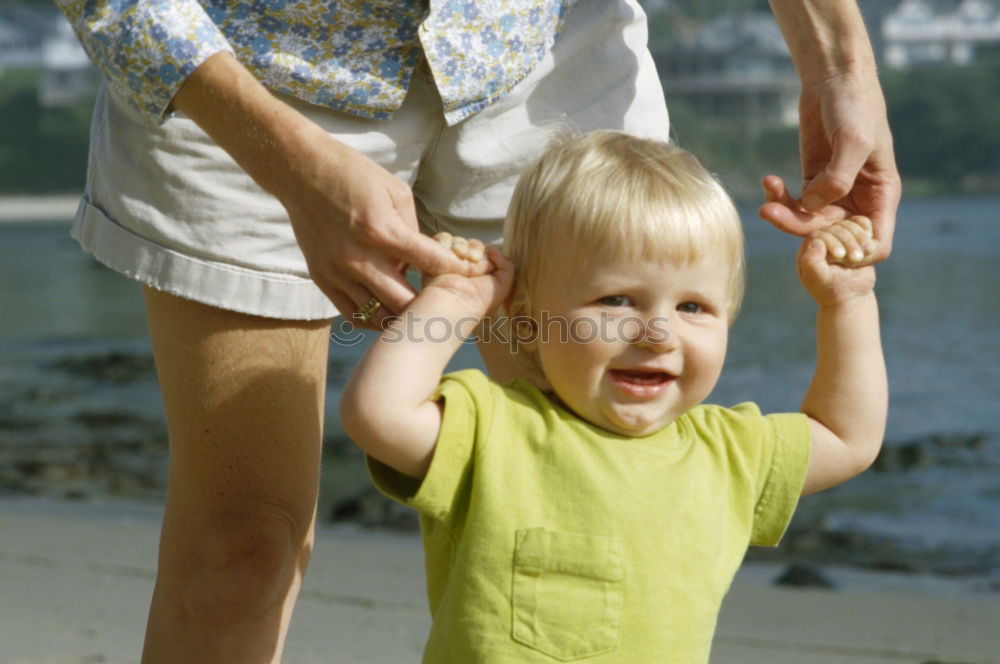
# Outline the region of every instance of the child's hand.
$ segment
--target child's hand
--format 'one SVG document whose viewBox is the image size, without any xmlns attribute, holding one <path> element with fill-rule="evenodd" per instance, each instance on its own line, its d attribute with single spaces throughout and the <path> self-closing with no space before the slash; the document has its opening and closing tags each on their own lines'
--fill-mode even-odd
<svg viewBox="0 0 1000 664">
<path fill-rule="evenodd" d="M 454 254 L 468 263 L 471 269 L 470 276 L 476 276 L 492 272 L 493 266 L 489 260 L 483 260 L 486 252 L 484 243 L 477 239 L 469 239 L 459 236 L 455 236 L 446 232 L 436 233 L 433 239 L 446 248 L 451 249 Z"/>
<path fill-rule="evenodd" d="M 872 223 L 867 217 L 855 216 L 828 225 L 805 238 L 798 253 L 797 261 L 799 277 L 807 291 L 821 305 L 837 304 L 853 297 L 871 293 L 875 283 L 875 269 L 869 264 L 876 249 L 872 236 Z"/>
<path fill-rule="evenodd" d="M 449 274 L 431 276 L 425 283 L 424 288 L 436 288 L 448 291 L 465 301 L 470 306 L 470 314 L 482 316 L 493 310 L 505 300 L 510 291 L 513 280 L 514 267 L 498 248 L 484 245 L 480 240 L 454 236 L 449 233 L 439 233 L 434 236 L 435 241 L 453 250 L 455 255 L 468 261 L 472 269 L 472 276 Z"/>
</svg>

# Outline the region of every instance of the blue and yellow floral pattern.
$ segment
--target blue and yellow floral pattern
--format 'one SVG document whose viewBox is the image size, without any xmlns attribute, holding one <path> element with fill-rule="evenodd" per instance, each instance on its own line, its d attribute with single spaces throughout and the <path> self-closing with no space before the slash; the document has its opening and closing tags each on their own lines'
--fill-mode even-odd
<svg viewBox="0 0 1000 664">
<path fill-rule="evenodd" d="M 423 53 L 442 98 L 446 120 L 453 124 L 494 102 L 530 73 L 551 47 L 573 0 L 56 0 L 76 31 L 84 47 L 118 93 L 128 99 L 152 121 L 163 119 L 181 82 L 206 59 L 217 52 L 232 52 L 268 88 L 316 104 L 366 117 L 385 118 L 402 104 L 412 74 Z"/>
</svg>

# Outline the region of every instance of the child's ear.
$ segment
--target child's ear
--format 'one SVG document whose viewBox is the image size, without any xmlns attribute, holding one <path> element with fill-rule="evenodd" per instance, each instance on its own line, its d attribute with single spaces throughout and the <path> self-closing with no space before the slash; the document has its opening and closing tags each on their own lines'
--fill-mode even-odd
<svg viewBox="0 0 1000 664">
<path fill-rule="evenodd" d="M 520 279 L 515 274 L 515 278 L 509 291 L 506 298 L 501 305 L 505 314 L 511 318 L 518 314 L 514 313 L 526 306 L 524 290 Z"/>
<path fill-rule="evenodd" d="M 538 323 L 531 314 L 531 308 L 529 298 L 520 285 L 515 285 L 504 304 L 504 308 L 509 320 L 508 330 L 511 336 L 509 347 L 515 353 L 524 351 L 533 352 L 537 349 L 539 332 Z"/>
<path fill-rule="evenodd" d="M 520 284 L 516 283 L 504 305 L 504 310 L 507 316 L 507 324 L 505 328 L 508 340 L 508 348 L 529 380 L 542 390 L 550 390 L 551 388 L 544 376 L 538 354 L 540 331 L 539 323 L 535 319 L 529 298 Z"/>
</svg>

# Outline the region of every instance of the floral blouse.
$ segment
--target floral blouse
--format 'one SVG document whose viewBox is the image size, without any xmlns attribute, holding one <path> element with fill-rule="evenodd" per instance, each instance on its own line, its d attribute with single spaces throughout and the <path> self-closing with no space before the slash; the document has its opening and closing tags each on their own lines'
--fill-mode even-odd
<svg viewBox="0 0 1000 664">
<path fill-rule="evenodd" d="M 451 125 L 495 102 L 526 76 L 547 53 L 560 29 L 573 0 L 56 0 L 89 54 L 114 88 L 154 122 L 165 117 L 173 96 L 185 78 L 211 54 L 230 51 L 268 88 L 319 105 L 365 117 L 385 118 L 402 104 L 411 76 L 422 55 L 426 58 L 444 104 L 445 118 Z"/>
</svg>

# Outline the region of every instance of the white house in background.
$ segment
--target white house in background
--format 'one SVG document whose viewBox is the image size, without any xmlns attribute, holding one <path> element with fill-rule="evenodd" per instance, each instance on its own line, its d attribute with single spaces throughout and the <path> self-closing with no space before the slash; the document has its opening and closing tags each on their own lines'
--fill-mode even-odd
<svg viewBox="0 0 1000 664">
<path fill-rule="evenodd" d="M 45 37 L 41 45 L 42 75 L 38 90 L 39 101 L 42 107 L 48 108 L 68 105 L 92 95 L 99 82 L 99 76 L 66 20 L 58 16 L 55 29 Z"/>
<path fill-rule="evenodd" d="M 0 6 L 0 81 L 5 69 L 20 68 L 40 71 L 38 90 L 39 103 L 44 107 L 55 107 L 69 104 L 92 95 L 99 82 L 99 75 L 88 59 L 66 19 L 53 8 L 38 8 L 22 6 Z"/>
<path fill-rule="evenodd" d="M 38 32 L 0 15 L 0 73 L 7 67 L 28 67 L 37 66 L 41 60 L 38 46 L 39 38 Z"/>
<path fill-rule="evenodd" d="M 702 115 L 737 122 L 753 131 L 768 126 L 797 126 L 799 82 L 787 47 L 773 16 L 766 12 L 731 12 L 710 22 L 690 39 L 655 50 L 654 55 L 668 100 L 682 100 Z"/>
<path fill-rule="evenodd" d="M 1000 0 L 903 0 L 895 10 L 883 17 L 882 28 L 884 62 L 888 67 L 899 68 L 928 64 L 968 65 L 974 61 L 977 49 L 983 46 L 1000 44 Z"/>
</svg>

